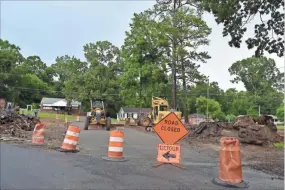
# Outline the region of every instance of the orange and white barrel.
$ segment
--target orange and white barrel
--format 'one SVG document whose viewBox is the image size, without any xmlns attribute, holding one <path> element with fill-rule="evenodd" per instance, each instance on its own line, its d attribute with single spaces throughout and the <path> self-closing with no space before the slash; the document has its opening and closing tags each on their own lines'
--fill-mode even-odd
<svg viewBox="0 0 285 190">
<path fill-rule="evenodd" d="M 125 157 L 124 159 L 123 154 L 124 136 L 124 132 L 120 130 L 115 130 L 110 132 L 109 144 L 108 151 L 108 155 L 107 157 L 103 157 L 103 159 L 111 161 L 125 161 Z"/>
<path fill-rule="evenodd" d="M 220 161 L 219 176 L 213 179 L 213 183 L 219 185 L 228 187 L 243 188 L 249 187 L 247 183 L 243 181 L 242 174 L 242 167 L 241 158 L 240 147 L 240 143 L 238 139 L 234 137 L 222 137 L 220 140 L 221 149 L 220 152 Z"/>
<path fill-rule="evenodd" d="M 80 120 L 80 116 L 77 116 L 76 121 L 79 122 Z"/>
<path fill-rule="evenodd" d="M 32 139 L 32 144 L 40 145 L 44 144 L 44 139 L 45 125 L 42 123 L 37 123 L 34 129 Z"/>
<path fill-rule="evenodd" d="M 60 119 L 60 118 L 59 114 L 56 114 L 56 119 Z"/>
<path fill-rule="evenodd" d="M 66 133 L 66 135 L 62 145 L 61 150 L 63 152 L 70 152 L 77 151 L 76 148 L 78 143 L 80 131 L 80 127 L 74 125 L 70 125 Z"/>
</svg>

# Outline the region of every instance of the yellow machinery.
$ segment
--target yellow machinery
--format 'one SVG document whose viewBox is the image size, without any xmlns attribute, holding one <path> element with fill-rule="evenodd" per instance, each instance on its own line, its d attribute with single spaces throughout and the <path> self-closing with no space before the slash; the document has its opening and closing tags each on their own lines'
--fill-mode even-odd
<svg viewBox="0 0 285 190">
<path fill-rule="evenodd" d="M 171 112 L 170 109 L 169 105 L 167 101 L 161 98 L 157 97 L 153 97 L 152 100 L 152 112 L 150 113 L 146 116 L 138 119 L 138 125 L 146 126 L 147 131 L 149 127 L 151 127 L 156 124 L 160 121 L 167 115 Z M 182 113 L 177 111 L 173 111 L 177 116 L 181 121 Z"/>
<path fill-rule="evenodd" d="M 106 102 L 102 99 L 96 99 L 92 101 L 91 102 L 91 112 L 88 113 L 85 123 L 84 130 L 88 130 L 89 126 L 95 126 L 97 129 L 98 127 L 98 126 L 103 128 L 106 127 L 106 130 L 110 130 L 111 124 L 111 120 L 107 112 L 107 106 Z"/>
</svg>

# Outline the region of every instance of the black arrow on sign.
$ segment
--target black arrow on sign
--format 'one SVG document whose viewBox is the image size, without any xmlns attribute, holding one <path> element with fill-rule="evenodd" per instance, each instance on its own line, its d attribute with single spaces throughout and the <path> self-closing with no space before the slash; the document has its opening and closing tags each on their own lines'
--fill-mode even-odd
<svg viewBox="0 0 285 190">
<path fill-rule="evenodd" d="M 167 152 L 162 155 L 165 159 L 169 160 L 171 158 L 176 158 L 176 155 L 174 154 L 170 154 L 170 151 Z"/>
</svg>

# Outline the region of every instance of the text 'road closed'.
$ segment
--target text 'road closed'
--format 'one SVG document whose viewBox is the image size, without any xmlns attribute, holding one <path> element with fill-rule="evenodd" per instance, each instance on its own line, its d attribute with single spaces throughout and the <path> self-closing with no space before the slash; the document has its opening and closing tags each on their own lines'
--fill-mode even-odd
<svg viewBox="0 0 285 190">
<path fill-rule="evenodd" d="M 188 131 L 182 123 L 180 119 L 174 114 L 176 113 L 170 113 L 164 118 L 154 126 L 154 130 L 164 143 L 169 144 L 174 144 L 188 134 Z"/>
<path fill-rule="evenodd" d="M 172 127 L 168 127 L 170 126 L 166 127 L 168 126 L 161 126 L 161 130 L 165 131 L 174 132 L 180 132 L 180 128 Z"/>
</svg>

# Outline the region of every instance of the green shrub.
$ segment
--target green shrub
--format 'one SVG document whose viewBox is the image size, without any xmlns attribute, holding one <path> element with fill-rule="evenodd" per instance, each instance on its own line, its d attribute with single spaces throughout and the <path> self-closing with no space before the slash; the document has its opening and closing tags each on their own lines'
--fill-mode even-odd
<svg viewBox="0 0 285 190">
<path fill-rule="evenodd" d="M 280 149 L 284 149 L 284 143 L 282 142 L 278 143 L 274 143 L 274 147 Z"/>
<path fill-rule="evenodd" d="M 40 108 L 40 104 L 38 103 L 33 103 L 32 105 L 32 109 L 39 109 Z"/>
<path fill-rule="evenodd" d="M 230 114 L 226 116 L 226 120 L 230 121 L 234 121 L 236 118 L 236 116 L 232 114 Z"/>
</svg>

